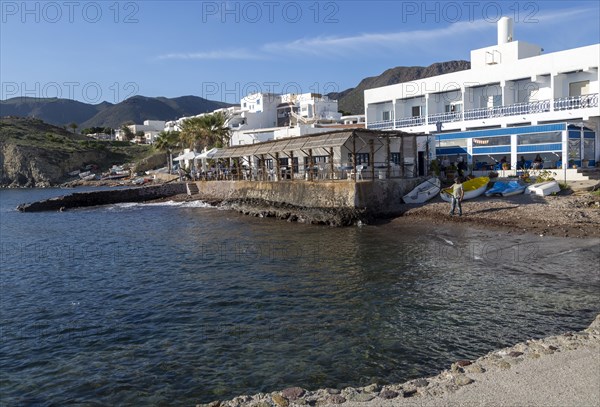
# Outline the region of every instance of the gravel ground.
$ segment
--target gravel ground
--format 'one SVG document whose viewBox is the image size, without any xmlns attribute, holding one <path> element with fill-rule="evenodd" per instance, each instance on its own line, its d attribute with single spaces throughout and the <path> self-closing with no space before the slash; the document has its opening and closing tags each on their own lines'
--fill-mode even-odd
<svg viewBox="0 0 600 407">
<path fill-rule="evenodd" d="M 403 205 L 402 209 L 403 215 L 391 220 L 391 224 L 400 227 L 404 225 L 419 224 L 424 220 L 431 224 L 449 224 L 457 222 L 477 227 L 493 228 L 515 233 L 532 233 L 540 235 L 581 238 L 590 237 L 600 238 L 600 196 L 586 192 L 582 193 L 541 197 L 529 195 L 520 195 L 504 198 L 496 198 L 480 197 L 463 202 L 463 216 L 449 216 L 450 204 L 437 197 L 423 205 Z M 177 195 L 163 200 L 190 201 L 199 199 L 186 195 Z M 217 205 L 218 201 L 211 204 Z"/>
<path fill-rule="evenodd" d="M 600 197 L 586 192 L 581 194 L 562 195 L 541 197 L 530 195 L 519 195 L 503 198 L 495 198 L 479 197 L 474 199 L 463 201 L 463 216 L 449 216 L 450 204 L 438 197 L 422 205 L 405 205 L 403 216 L 392 220 L 393 224 L 400 226 L 404 224 L 419 222 L 424 219 L 433 224 L 458 222 L 480 227 L 504 229 L 516 233 L 532 233 L 540 235 L 550 235 L 560 237 L 600 237 Z"/>
</svg>

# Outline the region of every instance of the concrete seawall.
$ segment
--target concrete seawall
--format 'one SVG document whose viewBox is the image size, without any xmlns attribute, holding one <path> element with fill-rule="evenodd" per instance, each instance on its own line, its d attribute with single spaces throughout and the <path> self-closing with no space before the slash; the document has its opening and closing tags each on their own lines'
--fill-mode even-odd
<svg viewBox="0 0 600 407">
<path fill-rule="evenodd" d="M 112 204 L 126 202 L 140 202 L 163 198 L 179 194 L 185 193 L 186 189 L 185 184 L 180 183 L 144 187 L 110 190 L 83 192 L 49 199 L 32 203 L 22 204 L 17 207 L 18 211 L 25 212 L 54 211 L 74 208 Z"/>
<path fill-rule="evenodd" d="M 267 204 L 283 204 L 300 208 L 325 209 L 340 209 L 361 210 L 370 216 L 377 217 L 396 215 L 401 213 L 402 197 L 420 183 L 423 179 L 394 179 L 390 180 L 361 181 L 357 182 L 324 181 L 312 182 L 263 182 L 243 181 L 195 182 L 199 192 L 198 199 L 229 202 L 263 202 Z"/>
<path fill-rule="evenodd" d="M 341 226 L 383 217 L 398 215 L 402 213 L 402 196 L 415 187 L 423 179 L 392 179 L 369 181 L 321 181 L 315 182 L 293 181 L 271 182 L 249 181 L 205 181 L 195 182 L 198 192 L 193 198 L 223 205 L 249 215 L 278 218 L 293 221 Z M 83 207 L 129 202 L 140 202 L 166 198 L 187 192 L 186 183 L 173 183 L 154 186 L 78 193 L 37 202 L 19 205 L 17 209 L 23 212 L 52 211 Z"/>
</svg>

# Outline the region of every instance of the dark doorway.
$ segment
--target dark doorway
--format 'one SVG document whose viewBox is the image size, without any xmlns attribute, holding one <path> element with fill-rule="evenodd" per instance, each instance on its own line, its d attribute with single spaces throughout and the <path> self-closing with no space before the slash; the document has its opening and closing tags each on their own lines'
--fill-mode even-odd
<svg viewBox="0 0 600 407">
<path fill-rule="evenodd" d="M 425 153 L 421 151 L 419 152 L 418 153 L 418 175 L 420 176 L 424 176 L 425 174 Z"/>
</svg>

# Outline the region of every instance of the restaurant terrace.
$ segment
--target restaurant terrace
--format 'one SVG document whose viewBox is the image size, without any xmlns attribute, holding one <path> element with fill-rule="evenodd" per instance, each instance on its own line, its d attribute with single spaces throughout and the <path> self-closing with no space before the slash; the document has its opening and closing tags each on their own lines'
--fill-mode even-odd
<svg viewBox="0 0 600 407">
<path fill-rule="evenodd" d="M 198 172 L 199 179 L 206 180 L 216 179 L 258 181 L 281 181 L 298 180 L 313 181 L 326 180 L 330 181 L 341 180 L 367 180 L 397 178 L 413 178 L 420 175 L 424 175 L 426 170 L 426 151 L 418 151 L 417 139 L 424 135 L 395 131 L 383 131 L 360 129 L 343 129 L 329 132 L 219 149 L 203 159 L 202 170 Z M 210 168 L 207 163 L 209 158 L 214 162 Z"/>
</svg>

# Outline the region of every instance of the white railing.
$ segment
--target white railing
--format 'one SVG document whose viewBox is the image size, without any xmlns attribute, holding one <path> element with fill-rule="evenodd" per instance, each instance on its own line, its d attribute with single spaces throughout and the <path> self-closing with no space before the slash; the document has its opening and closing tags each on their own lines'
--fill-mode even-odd
<svg viewBox="0 0 600 407">
<path fill-rule="evenodd" d="M 436 113 L 428 116 L 426 121 L 430 124 L 443 123 L 461 121 L 479 120 L 490 118 L 532 114 L 549 112 L 553 103 L 554 111 L 570 110 L 594 107 L 598 107 L 598 93 L 586 95 L 562 98 L 551 100 L 545 100 L 514 104 L 505 106 L 500 106 L 472 109 L 461 112 Z M 373 129 L 381 129 L 402 128 L 423 125 L 425 124 L 425 116 L 408 117 L 395 120 L 395 126 L 391 120 L 387 121 L 369 122 L 366 127 Z"/>
<path fill-rule="evenodd" d="M 380 129 L 382 130 L 389 129 L 393 128 L 393 124 L 392 120 L 387 120 L 383 121 L 379 121 L 371 122 L 367 124 L 367 128 L 372 129 Z"/>
<path fill-rule="evenodd" d="M 570 110 L 584 108 L 594 107 L 598 107 L 598 93 L 586 95 L 554 99 L 554 110 L 558 111 L 565 110 Z"/>
<path fill-rule="evenodd" d="M 398 127 L 407 127 L 424 125 L 425 123 L 425 117 L 423 116 L 417 116 L 415 117 L 411 117 L 399 119 L 395 121 L 395 126 Z"/>
<path fill-rule="evenodd" d="M 431 124 L 435 124 L 439 122 L 444 123 L 452 122 L 456 121 L 460 121 L 462 120 L 462 116 L 461 112 L 447 112 L 445 113 L 441 113 L 433 114 L 428 116 L 428 122 Z"/>
</svg>

